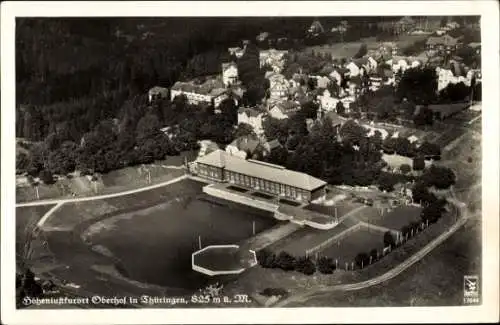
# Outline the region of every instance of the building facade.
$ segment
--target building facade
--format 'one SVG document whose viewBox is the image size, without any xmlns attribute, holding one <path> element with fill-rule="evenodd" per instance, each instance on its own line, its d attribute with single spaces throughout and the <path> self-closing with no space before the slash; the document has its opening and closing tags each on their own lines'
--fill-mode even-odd
<svg viewBox="0 0 500 325">
<path fill-rule="evenodd" d="M 192 82 L 177 82 L 172 86 L 171 91 L 171 100 L 180 95 L 185 95 L 189 104 L 195 105 L 204 103 L 206 104 L 213 105 L 215 108 L 219 106 L 221 102 L 229 97 L 228 92 L 223 83 L 217 80 L 211 80 L 199 85 Z"/>
<path fill-rule="evenodd" d="M 218 182 L 222 182 L 236 185 L 248 189 L 270 194 L 279 197 L 301 202 L 309 202 L 325 196 L 326 192 L 326 182 L 303 173 L 288 170 L 282 166 L 274 165 L 254 160 L 246 160 L 229 154 L 221 150 L 217 150 L 196 160 L 197 175 Z"/>
<path fill-rule="evenodd" d="M 222 72 L 223 82 L 226 87 L 237 84 L 239 80 L 238 73 L 238 69 L 236 63 L 232 62 L 228 62 L 230 63 L 222 63 Z"/>
<path fill-rule="evenodd" d="M 429 37 L 426 43 L 426 49 L 429 55 L 434 55 L 438 54 L 441 55 L 450 55 L 456 51 L 460 45 L 459 40 L 447 34 L 440 37 Z"/>
<path fill-rule="evenodd" d="M 238 112 L 237 119 L 239 124 L 243 123 L 251 125 L 255 133 L 258 135 L 262 134 L 264 132 L 263 128 L 262 123 L 264 119 L 267 114 L 267 110 L 261 107 L 239 107 Z"/>
<path fill-rule="evenodd" d="M 264 50 L 259 52 L 259 60 L 261 68 L 267 65 L 271 67 L 274 71 L 278 73 L 282 71 L 286 62 L 286 56 L 289 51 L 283 50 L 269 49 L 271 50 Z"/>
</svg>

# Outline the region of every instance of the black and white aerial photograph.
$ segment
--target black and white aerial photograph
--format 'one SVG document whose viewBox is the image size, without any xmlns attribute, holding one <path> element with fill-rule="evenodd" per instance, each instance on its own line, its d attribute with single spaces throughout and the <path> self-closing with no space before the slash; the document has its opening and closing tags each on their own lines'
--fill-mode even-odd
<svg viewBox="0 0 500 325">
<path fill-rule="evenodd" d="M 5 154 L 15 160 L 15 183 L 7 186 L 12 214 L 2 216 L 2 228 L 9 222 L 15 232 L 10 248 L 15 295 L 9 296 L 16 311 L 47 310 L 183 309 L 185 315 L 190 309 L 259 308 L 251 313 L 284 307 L 306 311 L 308 307 L 484 307 L 486 286 L 497 286 L 499 282 L 484 283 L 484 267 L 498 271 L 498 255 L 485 260 L 485 218 L 498 219 L 498 214 L 485 214 L 483 171 L 492 177 L 491 187 L 498 186 L 498 165 L 483 169 L 485 151 L 498 153 L 498 147 L 484 148 L 482 93 L 498 96 L 498 90 L 483 87 L 482 77 L 489 64 L 482 50 L 485 32 L 481 14 L 448 15 L 437 10 L 430 15 L 358 15 L 320 14 L 266 15 L 266 2 L 256 2 L 258 15 L 185 15 L 113 16 L 15 16 L 11 105 L 2 107 L 2 118 L 10 110 L 12 139 L 5 139 L 2 121 L 2 184 Z M 486 110 L 498 110 L 498 102 L 486 103 Z M 10 151 L 4 151 L 5 141 L 15 142 Z M 493 235 L 498 253 L 498 229 Z"/>
</svg>

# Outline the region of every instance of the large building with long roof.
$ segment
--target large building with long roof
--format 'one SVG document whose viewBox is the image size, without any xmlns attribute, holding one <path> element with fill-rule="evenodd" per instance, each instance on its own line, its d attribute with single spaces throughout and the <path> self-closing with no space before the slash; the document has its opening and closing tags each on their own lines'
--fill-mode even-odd
<svg viewBox="0 0 500 325">
<path fill-rule="evenodd" d="M 219 182 L 225 182 L 239 186 L 248 189 L 255 190 L 277 196 L 303 202 L 309 202 L 325 196 L 327 183 L 321 180 L 304 173 L 288 170 L 284 167 L 255 160 L 246 160 L 237 156 L 233 156 L 221 150 L 217 150 L 196 160 L 196 167 L 198 176 Z"/>
<path fill-rule="evenodd" d="M 190 104 L 197 104 L 204 103 L 218 107 L 222 101 L 228 97 L 228 91 L 222 80 L 216 79 L 209 79 L 202 83 L 196 83 L 192 81 L 188 82 L 176 82 L 171 89 L 171 100 L 180 95 L 185 95 Z"/>
</svg>

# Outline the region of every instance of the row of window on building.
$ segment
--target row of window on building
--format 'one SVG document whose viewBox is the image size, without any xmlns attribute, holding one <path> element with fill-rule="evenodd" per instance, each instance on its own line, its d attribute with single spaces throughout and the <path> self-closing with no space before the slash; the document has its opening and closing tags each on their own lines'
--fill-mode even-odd
<svg viewBox="0 0 500 325">
<path fill-rule="evenodd" d="M 222 171 L 223 170 L 216 167 L 204 165 L 199 165 L 198 170 L 200 176 L 202 176 L 221 181 L 227 181 L 232 184 L 239 185 L 248 188 L 252 188 L 257 190 L 298 200 L 307 200 L 308 196 L 308 191 L 287 185 L 274 182 L 259 178 L 246 175 L 239 173 L 226 170 L 223 178 Z"/>
<path fill-rule="evenodd" d="M 226 171 L 226 180 L 233 184 L 235 184 L 250 188 L 252 188 L 273 194 L 291 198 L 299 200 L 307 199 L 307 191 L 302 190 L 291 186 L 270 181 L 255 177 L 249 176 L 242 174 L 230 171 Z"/>
</svg>

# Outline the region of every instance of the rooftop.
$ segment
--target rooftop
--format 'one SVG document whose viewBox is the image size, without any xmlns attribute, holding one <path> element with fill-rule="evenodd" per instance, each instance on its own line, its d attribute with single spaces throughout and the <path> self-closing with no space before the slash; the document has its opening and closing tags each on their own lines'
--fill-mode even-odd
<svg viewBox="0 0 500 325">
<path fill-rule="evenodd" d="M 257 106 L 253 107 L 240 107 L 238 110 L 238 114 L 242 114 L 243 113 L 249 116 L 255 117 L 261 114 L 263 114 L 267 112 L 268 111 L 264 108 L 260 106 Z"/>
<path fill-rule="evenodd" d="M 217 79 L 210 79 L 201 84 L 197 84 L 192 81 L 188 82 L 182 82 L 178 81 L 172 86 L 172 90 L 179 90 L 185 92 L 195 93 L 200 94 L 216 96 L 220 95 L 226 91 L 225 87 L 222 81 Z"/>
<path fill-rule="evenodd" d="M 149 90 L 149 94 L 163 94 L 168 92 L 168 89 L 163 87 L 157 86 L 154 87 Z"/>
<path fill-rule="evenodd" d="M 438 44 L 442 44 L 446 46 L 452 46 L 456 45 L 458 41 L 457 39 L 452 37 L 449 35 L 445 35 L 441 37 L 429 37 L 426 43 L 426 44 L 430 44 L 434 45 Z"/>
<path fill-rule="evenodd" d="M 247 160 L 233 156 L 232 156 L 221 150 L 217 150 L 213 152 L 197 159 L 197 162 L 208 165 L 222 168 L 249 176 L 264 179 L 281 184 L 287 185 L 306 190 L 312 191 L 326 185 L 326 182 L 306 174 L 289 170 L 281 166 L 265 163 L 253 160 Z"/>
</svg>

